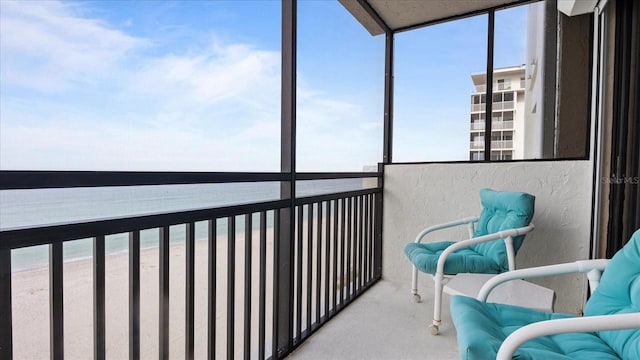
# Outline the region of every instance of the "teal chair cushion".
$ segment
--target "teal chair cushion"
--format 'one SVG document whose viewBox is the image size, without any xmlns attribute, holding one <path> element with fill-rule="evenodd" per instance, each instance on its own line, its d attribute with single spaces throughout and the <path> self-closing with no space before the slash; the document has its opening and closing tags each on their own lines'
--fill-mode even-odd
<svg viewBox="0 0 640 360">
<path fill-rule="evenodd" d="M 476 231 L 473 237 L 477 237 L 494 233 L 505 230 L 524 227 L 529 225 L 533 217 L 535 204 L 535 196 L 521 192 L 501 192 L 483 188 L 480 192 L 480 197 L 483 209 L 480 215 Z M 508 271 L 508 262 L 505 244 L 502 240 L 493 241 L 477 244 L 472 246 L 473 250 L 492 259 L 500 268 L 500 272 Z M 513 238 L 514 250 L 517 252 L 521 246 L 524 239 L 524 235 Z"/>
<path fill-rule="evenodd" d="M 471 248 L 464 248 L 456 251 L 448 256 L 444 269 L 444 274 L 473 273 L 483 273 L 496 274 L 502 271 L 500 267 L 490 258 L 478 253 Z M 437 264 L 437 260 L 442 252 L 450 245 L 455 242 L 443 241 L 445 242 L 423 243 L 410 243 L 405 246 L 405 254 L 416 267 L 424 273 L 435 274 Z"/>
<path fill-rule="evenodd" d="M 503 230 L 525 227 L 530 223 L 534 213 L 535 196 L 521 192 L 502 192 L 484 188 L 480 192 L 480 198 L 483 209 L 480 215 L 474 237 L 491 234 Z M 503 239 L 470 246 L 472 247 L 460 249 L 448 256 L 443 273 L 451 275 L 459 273 L 500 273 L 508 270 L 508 260 L 505 245 Z M 435 274 L 438 259 L 443 250 L 454 242 L 447 241 L 427 243 L 408 243 L 404 250 L 407 257 L 421 272 Z M 521 245 L 525 235 L 514 238 L 514 250 L 517 252 Z"/>
<path fill-rule="evenodd" d="M 614 255 L 602 276 L 600 284 L 587 303 L 585 310 L 585 316 L 603 315 L 634 312 L 640 312 L 640 229 L 632 237 L 624 247 Z M 621 331 L 604 331 L 597 334 L 624 359 L 640 359 L 640 329 Z"/>
<path fill-rule="evenodd" d="M 494 360 L 501 345 L 508 335 L 520 328 L 531 323 L 547 320 L 574 317 L 570 314 L 548 313 L 521 307 L 502 304 L 484 303 L 473 298 L 462 296 L 453 296 L 450 304 L 453 321 L 457 330 L 457 337 L 461 360 Z M 515 353 L 513 359 L 524 360 L 536 360 L 599 359 L 604 360 L 620 358 L 609 345 L 594 333 L 570 333 L 547 336 L 534 339 L 523 344 Z M 636 356 L 623 359 L 638 359 Z"/>
<path fill-rule="evenodd" d="M 494 359 L 501 344 L 509 334 L 521 327 L 535 322 L 573 316 L 565 314 L 552 314 L 510 305 L 484 303 L 468 297 L 454 296 L 451 301 L 451 313 L 457 332 L 459 348 L 462 360 Z M 560 334 L 538 338 L 525 343 L 515 353 L 514 359 L 640 359 L 640 329 Z M 587 303 L 585 309 L 585 316 L 590 316 L 640 312 L 640 231 L 636 231 L 629 242 L 611 259 L 600 281 L 599 285 Z"/>
</svg>

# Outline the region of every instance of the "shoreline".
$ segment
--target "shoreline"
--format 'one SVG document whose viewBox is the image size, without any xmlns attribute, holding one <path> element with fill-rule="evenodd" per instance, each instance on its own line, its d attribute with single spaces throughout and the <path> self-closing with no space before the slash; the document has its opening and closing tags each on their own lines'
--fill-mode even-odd
<svg viewBox="0 0 640 360">
<path fill-rule="evenodd" d="M 15 265 L 12 256 L 12 272 L 13 274 L 31 271 L 37 271 L 50 268 L 48 260 L 45 262 L 39 262 L 33 266 L 23 267 L 18 267 Z M 89 255 L 85 256 L 80 256 L 63 259 L 63 264 L 85 261 L 89 261 L 93 259 L 93 255 Z M 121 249 L 114 251 L 109 251 L 105 249 L 105 258 L 116 255 L 128 254 L 130 249 L 126 248 L 127 249 Z M 147 246 L 140 246 L 140 252 L 151 249 L 158 248 L 159 245 L 151 245 Z M 174 243 L 170 243 L 170 247 L 183 245 L 184 247 L 185 241 L 183 240 L 179 240 Z M 202 239 L 196 239 L 195 243 L 209 240 L 203 237 Z M 89 242 L 90 239 L 83 239 L 79 240 L 71 240 L 74 241 L 85 241 Z M 47 245 L 38 245 L 39 248 Z M 90 246 L 92 250 L 92 244 Z"/>
</svg>

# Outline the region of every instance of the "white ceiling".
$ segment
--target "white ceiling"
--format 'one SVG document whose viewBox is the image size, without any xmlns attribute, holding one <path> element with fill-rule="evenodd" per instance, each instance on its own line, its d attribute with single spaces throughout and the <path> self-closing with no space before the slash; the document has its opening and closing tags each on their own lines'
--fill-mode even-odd
<svg viewBox="0 0 640 360">
<path fill-rule="evenodd" d="M 443 19 L 519 2 L 519 0 L 364 0 L 380 17 L 389 28 L 393 31 Z M 383 27 L 378 24 L 360 4 L 358 0 L 338 0 L 373 36 L 384 33 Z"/>
</svg>

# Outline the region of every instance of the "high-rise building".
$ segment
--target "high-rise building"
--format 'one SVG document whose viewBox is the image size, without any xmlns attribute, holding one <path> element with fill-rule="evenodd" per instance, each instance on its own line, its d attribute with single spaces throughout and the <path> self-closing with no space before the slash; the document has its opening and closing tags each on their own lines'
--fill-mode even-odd
<svg viewBox="0 0 640 360">
<path fill-rule="evenodd" d="M 525 132 L 525 65 L 494 69 L 493 75 L 491 135 L 491 160 L 507 160 L 523 158 L 525 142 L 524 136 Z M 486 92 L 486 73 L 471 75 L 475 88 L 475 93 L 471 95 L 470 134 L 470 160 L 484 160 L 485 156 Z"/>
<path fill-rule="evenodd" d="M 544 156 L 544 132 L 549 129 L 553 133 L 547 138 L 552 138 L 555 124 L 553 117 L 553 106 L 544 109 L 544 95 L 545 65 L 542 61 L 545 49 L 545 1 L 527 5 L 527 10 L 524 64 L 493 69 L 492 93 L 491 160 L 503 160 L 540 158 Z M 480 73 L 470 75 L 476 90 L 471 96 L 470 135 L 470 160 L 484 160 L 486 91 L 486 73 Z M 555 146 L 551 141 L 547 146 Z M 545 115 L 545 111 L 552 113 Z M 542 120 L 546 117 L 547 123 Z"/>
</svg>

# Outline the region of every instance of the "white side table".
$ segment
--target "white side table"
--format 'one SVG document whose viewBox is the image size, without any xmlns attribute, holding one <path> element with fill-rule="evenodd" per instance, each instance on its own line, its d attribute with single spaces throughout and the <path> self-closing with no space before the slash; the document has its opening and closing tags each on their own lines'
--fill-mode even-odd
<svg viewBox="0 0 640 360">
<path fill-rule="evenodd" d="M 487 302 L 499 303 L 522 306 L 552 313 L 555 294 L 553 290 L 522 280 L 513 280 L 501 284 L 492 290 L 488 297 Z M 482 287 L 494 274 L 461 273 L 455 276 L 448 281 L 444 287 L 444 292 L 453 295 L 464 295 L 476 298 Z"/>
</svg>

